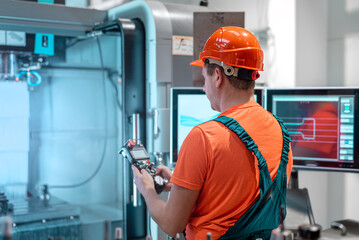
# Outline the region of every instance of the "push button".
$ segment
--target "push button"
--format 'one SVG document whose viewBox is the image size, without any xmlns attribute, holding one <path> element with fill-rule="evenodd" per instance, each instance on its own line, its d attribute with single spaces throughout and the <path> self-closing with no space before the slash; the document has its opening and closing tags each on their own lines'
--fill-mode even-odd
<svg viewBox="0 0 359 240">
<path fill-rule="evenodd" d="M 131 150 L 136 144 L 131 138 L 129 141 L 128 139 L 127 145 Z"/>
</svg>

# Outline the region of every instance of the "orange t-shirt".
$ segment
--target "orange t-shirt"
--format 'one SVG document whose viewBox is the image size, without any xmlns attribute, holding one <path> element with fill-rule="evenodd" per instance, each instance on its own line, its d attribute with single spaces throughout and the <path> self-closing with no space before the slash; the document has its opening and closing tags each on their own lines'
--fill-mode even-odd
<svg viewBox="0 0 359 240">
<path fill-rule="evenodd" d="M 217 239 L 225 233 L 249 208 L 259 196 L 259 177 L 258 162 L 235 133 L 230 130 L 221 123 L 214 121 L 210 121 L 194 127 L 185 140 L 180 150 L 178 161 L 171 179 L 172 183 L 191 190 L 201 190 L 189 220 L 186 230 L 187 238 L 191 240 L 198 239 L 206 239 L 206 234 L 211 231 L 213 239 Z M 221 114 L 235 119 L 253 139 L 267 162 L 272 180 L 275 176 L 281 159 L 283 140 L 280 126 L 275 118 L 258 104 L 251 102 L 231 107 Z M 287 172 L 288 180 L 292 167 L 292 155 L 290 150 Z"/>
</svg>

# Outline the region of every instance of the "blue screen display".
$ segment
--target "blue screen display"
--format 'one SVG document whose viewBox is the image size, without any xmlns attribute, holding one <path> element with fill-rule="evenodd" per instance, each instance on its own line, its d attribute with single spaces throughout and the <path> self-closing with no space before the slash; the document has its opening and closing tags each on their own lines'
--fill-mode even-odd
<svg viewBox="0 0 359 240">
<path fill-rule="evenodd" d="M 171 149 L 173 160 L 173 162 L 176 162 L 178 154 L 184 140 L 192 129 L 193 127 L 205 122 L 213 119 L 217 117 L 220 113 L 212 109 L 209 101 L 206 95 L 201 88 L 173 88 L 171 94 L 171 119 L 172 117 L 171 126 Z M 258 103 L 262 104 L 262 89 L 255 89 L 255 99 Z"/>
</svg>

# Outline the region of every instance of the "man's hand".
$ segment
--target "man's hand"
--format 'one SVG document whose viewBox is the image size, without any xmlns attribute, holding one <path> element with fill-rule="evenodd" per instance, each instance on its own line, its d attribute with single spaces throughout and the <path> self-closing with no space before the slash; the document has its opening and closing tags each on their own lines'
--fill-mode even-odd
<svg viewBox="0 0 359 240">
<path fill-rule="evenodd" d="M 170 183 L 171 178 L 172 174 L 171 170 L 168 167 L 164 166 L 158 166 L 156 169 L 156 175 L 158 175 L 162 177 L 163 178 L 167 179 L 169 181 L 166 185 L 164 189 L 165 192 L 169 192 L 170 191 L 172 187 L 172 183 Z"/>
<path fill-rule="evenodd" d="M 136 167 L 132 165 L 131 167 L 132 167 L 135 183 L 138 189 L 141 193 L 143 195 L 145 195 L 146 191 L 153 189 L 153 191 L 155 191 L 154 182 L 153 178 L 148 173 L 146 170 L 144 170 L 140 172 Z"/>
<path fill-rule="evenodd" d="M 153 219 L 162 229 L 166 233 L 173 237 L 178 233 L 184 230 L 199 194 L 200 190 L 192 190 L 184 188 L 174 184 L 167 184 L 171 190 L 168 201 L 166 202 L 159 197 L 154 188 L 154 182 L 152 178 L 145 170 L 140 172 L 135 166 L 132 166 L 135 182 L 139 190 L 145 199 L 149 212 Z M 157 168 L 157 174 L 170 180 L 172 176 L 172 173 L 169 168 L 161 166 Z"/>
</svg>

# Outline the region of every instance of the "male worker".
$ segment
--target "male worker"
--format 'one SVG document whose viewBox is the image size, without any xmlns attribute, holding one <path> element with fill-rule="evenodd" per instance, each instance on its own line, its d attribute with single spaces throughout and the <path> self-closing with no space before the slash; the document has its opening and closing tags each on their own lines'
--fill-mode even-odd
<svg viewBox="0 0 359 240">
<path fill-rule="evenodd" d="M 167 202 L 160 199 L 155 190 L 152 178 L 144 171 L 140 172 L 133 166 L 136 185 L 146 201 L 150 215 L 167 234 L 174 236 L 185 229 L 186 239 L 205 239 L 209 231 L 214 239 L 269 239 L 272 229 L 277 228 L 281 219 L 281 206 L 285 207 L 286 187 L 292 167 L 292 157 L 290 147 L 290 139 L 283 123 L 254 101 L 254 89 L 255 81 L 259 76 L 258 71 L 263 71 L 263 53 L 255 36 L 245 29 L 237 27 L 224 27 L 217 30 L 207 41 L 199 59 L 190 64 L 201 67 L 205 82 L 203 88 L 214 110 L 221 112 L 218 118 L 194 127 L 185 140 L 180 150 L 177 164 L 172 175 L 168 168 L 158 167 L 158 174 L 170 180 L 169 188 L 170 194 Z"/>
</svg>

